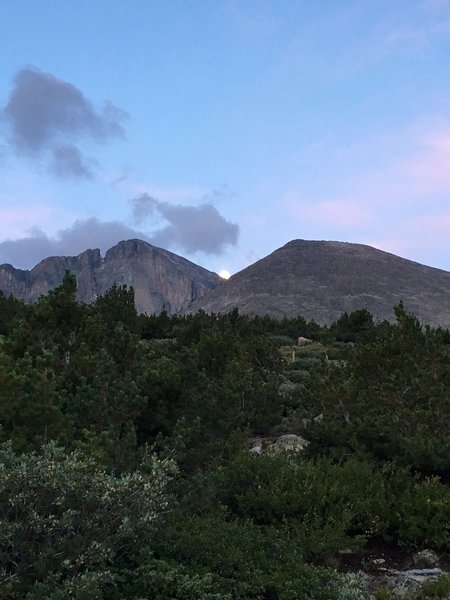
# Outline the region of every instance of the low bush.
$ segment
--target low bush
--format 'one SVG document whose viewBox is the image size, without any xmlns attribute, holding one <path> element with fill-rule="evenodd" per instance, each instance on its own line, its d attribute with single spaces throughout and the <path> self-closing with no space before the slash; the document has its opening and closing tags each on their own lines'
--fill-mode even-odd
<svg viewBox="0 0 450 600">
<path fill-rule="evenodd" d="M 93 460 L 78 453 L 67 454 L 52 444 L 45 446 L 41 454 L 15 454 L 10 443 L 0 446 L 0 504 L 2 511 L 0 518 L 0 587 L 2 599 L 14 599 L 51 597 L 55 599 L 73 597 L 81 600 L 101 597 L 100 590 L 113 581 L 113 570 L 131 565 L 138 556 L 141 546 L 151 541 L 159 515 L 167 506 L 165 488 L 173 472 L 173 464 L 169 460 L 162 461 L 150 456 L 146 457 L 138 470 L 119 477 L 110 474 Z"/>
<path fill-rule="evenodd" d="M 421 599 L 446 599 L 450 597 L 450 574 L 447 573 L 440 576 L 437 580 L 429 581 L 425 583 L 422 589 L 421 595 Z"/>
<path fill-rule="evenodd" d="M 398 543 L 406 547 L 430 547 L 440 550 L 447 550 L 450 546 L 450 488 L 442 483 L 439 478 L 433 477 L 413 483 L 397 500 L 396 509 L 398 521 L 397 528 Z"/>
<path fill-rule="evenodd" d="M 186 516 L 185 512 L 177 511 L 168 517 L 161 532 L 157 552 L 158 556 L 164 557 L 165 565 L 158 575 L 149 579 L 149 587 L 144 590 L 148 597 L 150 588 L 154 597 L 160 599 L 179 598 L 218 598 L 222 599 L 271 598 L 282 600 L 330 600 L 338 596 L 328 584 L 333 577 L 325 571 L 304 564 L 301 551 L 295 539 L 272 528 L 262 528 L 249 521 L 238 521 L 220 512 L 204 516 L 198 515 Z M 173 572 L 168 589 L 175 582 L 205 587 L 205 595 L 194 596 L 165 595 L 154 589 L 156 581 L 159 587 L 168 571 Z"/>
<path fill-rule="evenodd" d="M 388 526 L 389 503 L 382 475 L 367 463 L 352 459 L 342 464 L 335 464 L 329 459 L 310 461 L 291 455 L 282 454 L 274 456 L 241 455 L 213 476 L 216 497 L 234 517 L 250 521 L 260 526 L 274 527 L 280 530 L 289 530 L 289 536 L 295 538 L 307 558 L 322 559 L 344 548 L 360 546 L 366 538 L 381 534 Z"/>
</svg>

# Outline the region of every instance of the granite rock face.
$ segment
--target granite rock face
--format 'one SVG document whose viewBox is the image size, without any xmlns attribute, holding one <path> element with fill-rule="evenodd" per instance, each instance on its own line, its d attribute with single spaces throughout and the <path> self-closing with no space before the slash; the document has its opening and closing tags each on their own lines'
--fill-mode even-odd
<svg viewBox="0 0 450 600">
<path fill-rule="evenodd" d="M 242 314 L 268 314 L 278 318 L 301 315 L 322 324 L 330 324 L 343 313 L 363 309 L 369 310 L 376 320 L 394 320 L 393 307 L 402 299 L 407 310 L 415 314 L 423 323 L 450 328 L 450 272 L 422 265 L 366 245 L 331 241 L 315 241 L 295 240 L 222 282 L 189 308 L 189 312 L 194 312 L 201 308 L 208 312 L 223 313 L 237 307 Z"/>
<path fill-rule="evenodd" d="M 103 259 L 98 249 L 86 251 L 76 257 L 50 257 L 45 259 L 29 271 L 17 269 L 8 264 L 0 265 L 0 290 L 24 300 L 33 302 L 61 283 L 65 271 L 69 270 L 76 275 L 78 286 L 78 299 L 90 304 L 99 296 L 105 293 L 113 284 L 134 286 L 136 307 L 139 313 L 159 313 L 164 307 L 171 314 L 180 312 L 185 306 L 201 297 L 206 291 L 219 283 L 219 276 L 175 254 L 140 240 L 135 239 L 121 242 L 109 250 Z"/>
</svg>

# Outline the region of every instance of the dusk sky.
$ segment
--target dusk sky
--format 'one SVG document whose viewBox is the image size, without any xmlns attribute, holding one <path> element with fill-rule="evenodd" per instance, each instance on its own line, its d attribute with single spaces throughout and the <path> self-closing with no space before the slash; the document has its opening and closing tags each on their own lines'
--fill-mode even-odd
<svg viewBox="0 0 450 600">
<path fill-rule="evenodd" d="M 0 0 L 0 262 L 28 269 L 50 254 L 76 255 L 88 248 L 99 247 L 103 252 L 122 239 L 137 237 L 176 252 L 211 270 L 236 272 L 295 238 L 360 242 L 427 264 L 450 271 L 450 0 L 43 0 Z"/>
</svg>

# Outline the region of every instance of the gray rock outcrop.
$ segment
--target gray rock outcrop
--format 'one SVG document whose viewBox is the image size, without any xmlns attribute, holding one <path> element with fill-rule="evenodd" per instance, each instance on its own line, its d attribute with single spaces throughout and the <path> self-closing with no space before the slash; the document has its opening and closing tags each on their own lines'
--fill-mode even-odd
<svg viewBox="0 0 450 600">
<path fill-rule="evenodd" d="M 107 251 L 103 259 L 98 249 L 90 249 L 75 257 L 50 257 L 45 259 L 29 271 L 17 269 L 8 264 L 0 265 L 0 289 L 5 293 L 30 302 L 37 301 L 39 297 L 60 284 L 66 270 L 75 274 L 77 278 L 79 300 L 89 303 L 93 302 L 97 296 L 104 294 L 113 284 L 133 286 L 137 311 L 141 313 L 159 313 L 164 307 L 170 314 L 179 313 L 186 306 L 200 297 L 209 289 L 218 284 L 220 280 L 219 276 L 175 254 L 140 240 L 135 239 L 121 242 Z"/>
<path fill-rule="evenodd" d="M 435 568 L 439 566 L 439 556 L 433 550 L 429 549 L 425 549 L 415 553 L 412 558 L 415 565 L 419 568 Z"/>
<path fill-rule="evenodd" d="M 294 434 L 284 434 L 279 437 L 276 441 L 272 449 L 273 451 L 278 452 L 283 451 L 296 452 L 300 452 L 304 450 L 310 443 L 302 437 L 298 435 Z"/>
<path fill-rule="evenodd" d="M 438 568 L 432 569 L 417 569 L 402 571 L 387 569 L 385 573 L 377 575 L 365 575 L 367 585 L 369 594 L 369 598 L 376 598 L 376 592 L 381 589 L 389 591 L 393 598 L 408 598 L 409 600 L 419 596 L 424 585 L 439 578 L 444 572 Z"/>
</svg>

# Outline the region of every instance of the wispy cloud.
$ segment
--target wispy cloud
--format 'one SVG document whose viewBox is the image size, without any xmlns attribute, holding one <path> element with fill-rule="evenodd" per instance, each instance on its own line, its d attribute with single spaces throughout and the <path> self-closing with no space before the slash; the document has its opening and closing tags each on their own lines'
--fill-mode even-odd
<svg viewBox="0 0 450 600">
<path fill-rule="evenodd" d="M 346 75 L 365 72 L 369 69 L 377 68 L 384 62 L 396 60 L 415 60 L 425 58 L 435 52 L 436 46 L 441 40 L 446 40 L 450 35 L 450 14 L 447 10 L 450 6 L 449 0 L 432 0 L 412 1 L 397 7 L 391 11 L 384 11 L 383 18 L 379 17 L 380 2 L 374 2 L 363 11 L 366 16 L 372 14 L 371 24 L 367 26 L 362 36 L 356 33 L 348 38 L 348 44 L 342 44 L 342 51 L 331 57 L 330 64 L 335 75 Z M 357 24 L 362 16 L 356 10 L 354 15 L 349 19 Z M 402 79 L 401 72 L 398 80 Z"/>
</svg>

